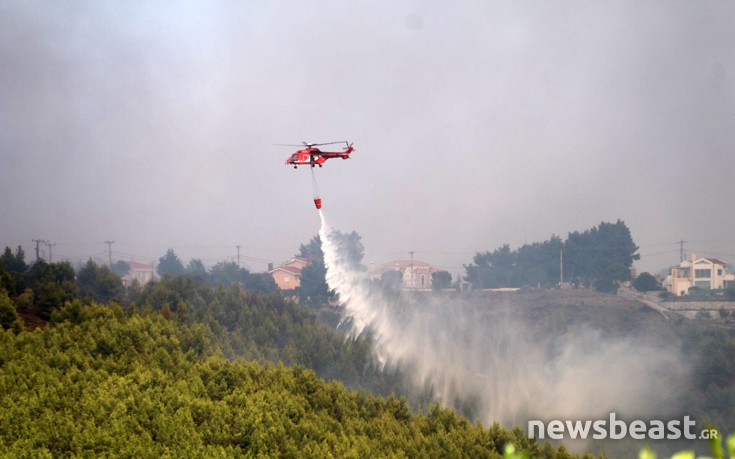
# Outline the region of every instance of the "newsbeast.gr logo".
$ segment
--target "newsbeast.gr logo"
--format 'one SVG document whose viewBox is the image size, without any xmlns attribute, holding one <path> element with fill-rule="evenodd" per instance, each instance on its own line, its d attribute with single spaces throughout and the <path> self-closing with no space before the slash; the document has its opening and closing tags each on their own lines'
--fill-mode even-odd
<svg viewBox="0 0 735 459">
<path fill-rule="evenodd" d="M 529 438 L 545 439 L 547 437 L 554 440 L 575 439 L 585 440 L 591 438 L 596 440 L 609 439 L 617 440 L 629 437 L 638 440 L 674 440 L 683 438 L 692 440 L 701 439 L 719 438 L 718 431 L 714 429 L 704 429 L 697 433 L 696 422 L 688 416 L 684 416 L 683 420 L 676 419 L 667 421 L 655 420 L 646 421 L 640 420 L 635 420 L 628 422 L 616 418 L 615 412 L 609 414 L 609 419 L 576 421 L 566 420 L 553 420 L 549 421 L 533 420 L 528 421 L 528 434 Z"/>
</svg>

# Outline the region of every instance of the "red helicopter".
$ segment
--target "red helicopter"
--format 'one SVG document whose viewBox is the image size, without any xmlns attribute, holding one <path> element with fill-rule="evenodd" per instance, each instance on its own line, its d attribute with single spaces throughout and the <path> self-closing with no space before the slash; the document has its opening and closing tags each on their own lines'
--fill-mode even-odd
<svg viewBox="0 0 735 459">
<path fill-rule="evenodd" d="M 294 153 L 287 159 L 285 164 L 289 165 L 293 165 L 295 169 L 302 165 L 309 165 L 313 168 L 317 164 L 320 168 L 327 159 L 336 158 L 349 159 L 349 155 L 354 151 L 352 144 L 345 141 L 340 142 L 318 143 L 312 143 L 302 142 L 304 148 Z M 342 152 L 328 152 L 322 151 L 317 147 L 326 145 L 339 144 L 344 142 L 346 146 Z M 300 145 L 294 145 L 276 144 L 283 146 L 302 146 Z"/>
</svg>

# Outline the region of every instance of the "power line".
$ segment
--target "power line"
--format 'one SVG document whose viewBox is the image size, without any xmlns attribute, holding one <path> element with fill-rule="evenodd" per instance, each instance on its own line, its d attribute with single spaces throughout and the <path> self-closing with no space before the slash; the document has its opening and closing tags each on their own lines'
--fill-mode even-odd
<svg viewBox="0 0 735 459">
<path fill-rule="evenodd" d="M 678 252 L 678 250 L 677 249 L 673 249 L 671 250 L 653 253 L 643 254 L 639 255 L 642 257 L 650 257 L 664 254 L 668 254 Z"/>
<path fill-rule="evenodd" d="M 58 244 L 54 243 L 51 243 L 47 241 L 46 240 L 46 245 L 49 249 L 49 263 L 51 263 L 53 262 L 52 253 L 52 247 Z"/>
<path fill-rule="evenodd" d="M 720 256 L 731 256 L 735 257 L 735 254 L 731 253 L 712 252 L 700 251 L 698 250 L 695 252 L 701 255 Z"/>
</svg>

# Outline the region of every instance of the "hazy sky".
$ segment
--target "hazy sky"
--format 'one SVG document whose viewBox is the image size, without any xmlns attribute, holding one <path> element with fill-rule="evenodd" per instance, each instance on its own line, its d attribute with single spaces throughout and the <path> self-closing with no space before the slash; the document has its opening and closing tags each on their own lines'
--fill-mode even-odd
<svg viewBox="0 0 735 459">
<path fill-rule="evenodd" d="M 283 165 L 291 149 L 271 144 L 349 140 L 358 148 L 349 161 L 331 160 L 317 174 L 327 219 L 335 228 L 361 234 L 369 264 L 414 256 L 457 274 L 475 253 L 509 243 L 512 247 L 623 219 L 640 248 L 639 270 L 657 270 L 679 261 L 679 239 L 688 241 L 684 249 L 735 263 L 735 1 L 718 1 L 394 2 L 310 1 L 182 2 L 166 1 L 0 1 L 0 247 L 23 245 L 29 260 L 34 259 L 32 238 L 51 240 L 54 259 L 87 260 L 91 255 L 106 258 L 106 240 L 113 240 L 113 259 L 157 260 L 171 246 L 185 263 L 196 256 L 209 264 L 235 256 L 238 244 L 244 265 L 261 272 L 268 260 L 281 263 L 318 232 L 320 222 L 313 204 L 310 170 Z"/>
</svg>

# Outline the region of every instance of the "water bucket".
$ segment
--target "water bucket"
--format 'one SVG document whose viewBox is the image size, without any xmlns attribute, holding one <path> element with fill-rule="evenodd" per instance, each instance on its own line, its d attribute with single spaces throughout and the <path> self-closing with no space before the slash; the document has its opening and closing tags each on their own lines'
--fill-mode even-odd
<svg viewBox="0 0 735 459">
<path fill-rule="evenodd" d="M 321 209 L 322 203 L 322 201 L 320 197 L 316 197 L 318 198 L 314 198 L 314 202 L 317 209 Z"/>
</svg>

